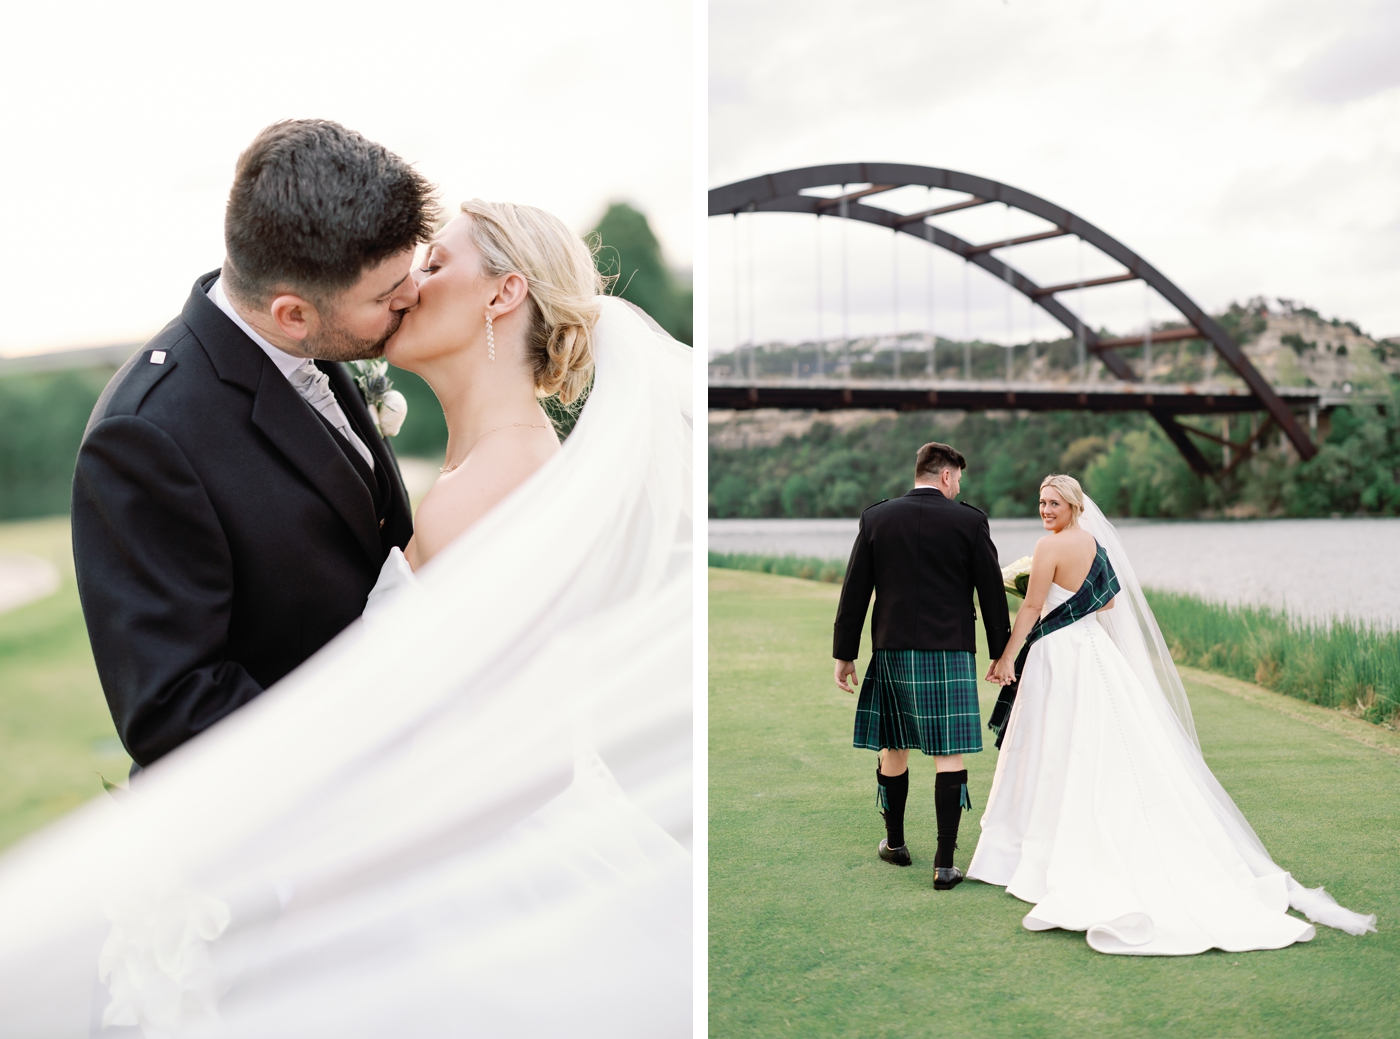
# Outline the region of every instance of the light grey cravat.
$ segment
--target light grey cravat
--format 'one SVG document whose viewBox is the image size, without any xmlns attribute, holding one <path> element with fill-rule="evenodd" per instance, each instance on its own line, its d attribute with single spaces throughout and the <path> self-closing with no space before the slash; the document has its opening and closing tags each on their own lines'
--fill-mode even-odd
<svg viewBox="0 0 1400 1039">
<path fill-rule="evenodd" d="M 329 384 L 329 377 L 309 360 L 290 374 L 289 381 L 303 399 L 315 409 L 353 445 L 373 471 L 374 465 L 373 455 L 350 425 Z"/>
</svg>

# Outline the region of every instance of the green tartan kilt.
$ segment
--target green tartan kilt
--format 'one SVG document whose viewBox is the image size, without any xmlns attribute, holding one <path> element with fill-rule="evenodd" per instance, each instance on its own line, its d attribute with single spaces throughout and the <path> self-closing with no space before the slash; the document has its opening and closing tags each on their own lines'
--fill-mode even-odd
<svg viewBox="0 0 1400 1039">
<path fill-rule="evenodd" d="M 974 654 L 965 651 L 875 650 L 863 681 L 856 710 L 853 746 L 869 750 L 919 748 L 924 754 L 941 756 L 982 751 L 981 723 Z"/>
</svg>

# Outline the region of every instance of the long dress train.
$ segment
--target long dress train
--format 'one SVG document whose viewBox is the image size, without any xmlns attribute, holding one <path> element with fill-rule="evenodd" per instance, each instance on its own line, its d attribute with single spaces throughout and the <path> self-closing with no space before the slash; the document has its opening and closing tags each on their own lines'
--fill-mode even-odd
<svg viewBox="0 0 1400 1039">
<path fill-rule="evenodd" d="M 1213 948 L 1234 951 L 1278 948 L 1314 937 L 1314 926 L 1289 915 L 1285 873 L 1256 878 L 1183 762 L 1183 735 L 1164 715 L 1093 614 L 1039 640 L 1029 652 L 968 877 L 1006 887 L 1009 893 L 1034 905 L 1023 921 L 1029 930 L 1057 928 L 1086 931 L 1089 945 L 1100 952 L 1154 955 L 1194 954 Z M 1071 592 L 1052 584 L 1045 612 L 1070 599 Z"/>
</svg>

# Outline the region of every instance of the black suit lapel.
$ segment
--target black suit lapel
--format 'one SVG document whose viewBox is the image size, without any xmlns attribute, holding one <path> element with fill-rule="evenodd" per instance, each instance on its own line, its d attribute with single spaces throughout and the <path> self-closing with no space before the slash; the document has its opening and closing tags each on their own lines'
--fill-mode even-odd
<svg viewBox="0 0 1400 1039">
<path fill-rule="evenodd" d="M 318 366 L 328 374 L 332 388 L 347 418 L 375 458 L 375 476 L 386 481 L 389 503 L 396 499 L 408 501 L 395 457 L 387 439 L 379 433 L 361 393 L 346 365 L 338 363 L 318 362 Z"/>
<path fill-rule="evenodd" d="M 377 563 L 382 562 L 375 506 L 368 487 L 316 416 L 271 362 L 267 360 L 253 405 L 252 421 L 343 517 L 370 558 Z"/>
<path fill-rule="evenodd" d="M 207 288 L 218 274 L 217 270 L 199 278 L 181 317 L 195 333 L 221 380 L 241 386 L 254 394 L 252 421 L 341 516 L 376 567 L 383 562 L 374 500 L 369 489 L 316 415 L 262 350 L 243 333 L 206 295 Z"/>
</svg>

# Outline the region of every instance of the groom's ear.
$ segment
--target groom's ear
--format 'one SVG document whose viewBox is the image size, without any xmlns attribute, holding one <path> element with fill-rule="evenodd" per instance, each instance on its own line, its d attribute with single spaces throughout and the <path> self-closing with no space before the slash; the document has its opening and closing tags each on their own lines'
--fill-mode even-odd
<svg viewBox="0 0 1400 1039">
<path fill-rule="evenodd" d="M 282 293 L 274 297 L 269 305 L 269 313 L 278 330 L 284 335 L 297 342 L 301 342 L 318 330 L 321 317 L 314 304 L 302 297 L 291 293 Z"/>
</svg>

